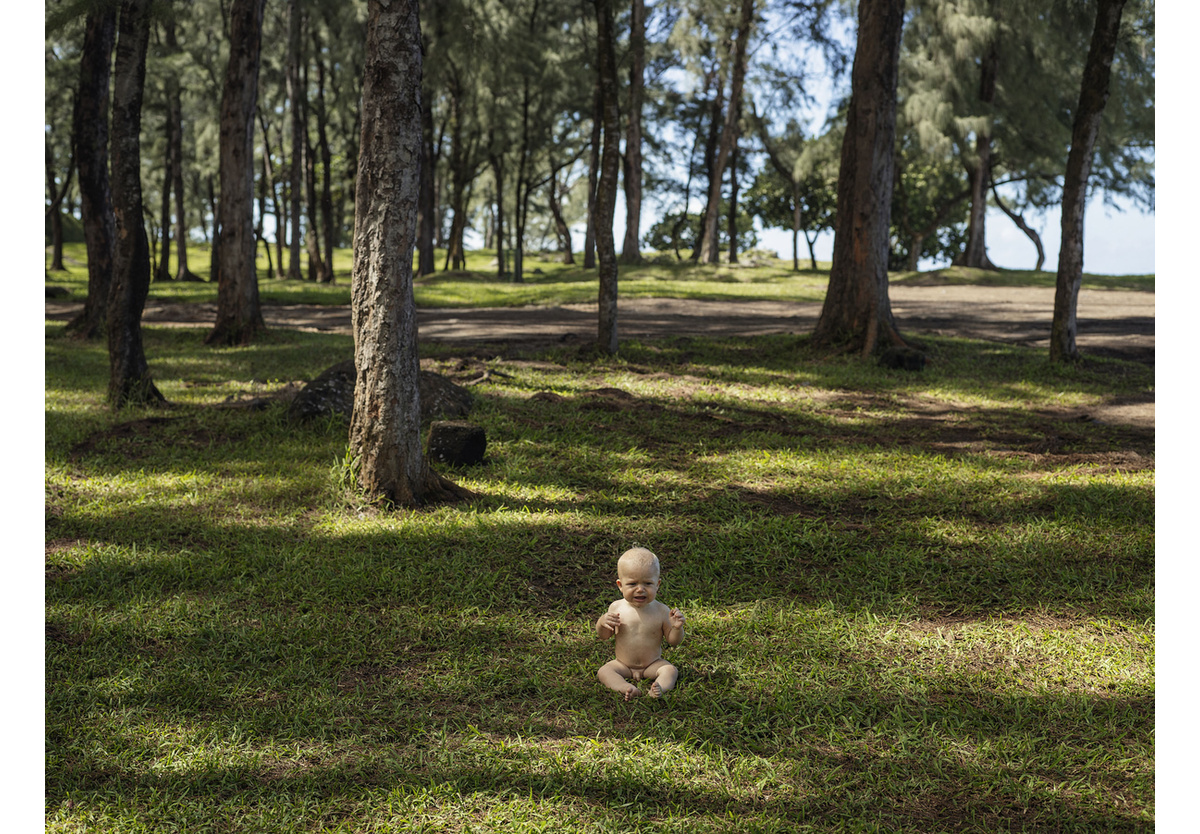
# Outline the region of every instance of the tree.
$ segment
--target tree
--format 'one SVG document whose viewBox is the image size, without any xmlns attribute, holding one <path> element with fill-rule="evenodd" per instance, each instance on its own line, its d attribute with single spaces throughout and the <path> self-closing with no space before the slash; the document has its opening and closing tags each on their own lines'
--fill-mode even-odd
<svg viewBox="0 0 1200 834">
<path fill-rule="evenodd" d="M 215 325 L 204 341 L 208 344 L 249 344 L 264 325 L 259 299 L 256 265 L 257 242 L 253 227 L 255 118 L 261 46 L 261 33 L 265 0 L 235 0 L 230 11 L 230 51 L 221 104 L 220 127 L 220 199 L 218 211 L 217 257 L 218 271 L 218 307 Z"/>
<path fill-rule="evenodd" d="M 165 400 L 151 379 L 143 348 L 140 322 L 150 283 L 149 245 L 144 225 L 141 177 L 140 129 L 150 25 L 149 12 L 150 0 L 122 0 L 113 72 L 111 147 L 111 181 L 116 237 L 113 274 L 106 312 L 110 369 L 108 401 L 115 409 L 130 404 L 152 404 Z"/>
<path fill-rule="evenodd" d="M 413 267 L 422 145 L 421 104 L 422 60 L 418 0 L 369 0 L 362 109 L 362 129 L 356 190 L 352 311 L 357 375 L 349 440 L 350 453 L 358 463 L 359 484 L 366 495 L 392 505 L 412 506 L 468 494 L 439 476 L 429 466 L 421 450 L 418 353 L 413 288 Z"/>
<path fill-rule="evenodd" d="M 788 124 L 784 136 L 777 138 L 773 137 L 765 120 L 759 117 L 752 105 L 751 118 L 768 159 L 768 165 L 756 178 L 749 194 L 753 210 L 767 226 L 791 229 L 793 245 L 793 271 L 799 271 L 799 235 L 803 232 L 809 253 L 811 269 L 817 270 L 814 248 L 817 237 L 821 231 L 833 228 L 837 196 L 835 184 L 837 178 L 836 163 L 832 141 L 836 135 L 830 132 L 816 139 L 805 140 L 798 124 L 793 121 Z"/>
<path fill-rule="evenodd" d="M 814 345 L 847 347 L 867 356 L 886 343 L 903 345 L 890 309 L 887 274 L 890 210 L 893 178 L 898 63 L 905 0 L 860 0 L 858 14 L 857 46 L 852 69 L 852 89 L 839 169 L 835 241 L 829 286 L 813 336 Z"/>
<path fill-rule="evenodd" d="M 81 214 L 88 259 L 88 290 L 83 310 L 67 326 L 67 331 L 80 338 L 92 339 L 104 332 L 109 289 L 111 284 L 116 234 L 108 167 L 108 117 L 112 54 L 116 33 L 117 10 L 110 3 L 91 7 L 86 18 L 84 42 L 80 62 L 80 80 L 75 101 L 73 134 L 81 204 Z"/>
<path fill-rule="evenodd" d="M 629 107 L 624 162 L 624 188 L 626 208 L 626 227 L 621 256 L 621 261 L 627 264 L 636 264 L 641 262 L 639 239 L 640 233 L 643 174 L 642 143 L 642 114 L 644 87 L 646 25 L 646 12 L 644 0 L 632 0 L 631 10 Z"/>
<path fill-rule="evenodd" d="M 733 59 L 731 88 L 729 102 L 720 135 L 715 164 L 712 170 L 709 193 L 700 245 L 700 262 L 713 265 L 719 261 L 717 229 L 720 218 L 720 182 L 736 141 L 742 94 L 748 57 L 747 47 L 753 23 L 754 0 L 742 0 Z"/>
<path fill-rule="evenodd" d="M 1055 301 L 1051 327 L 1050 358 L 1053 363 L 1079 359 L 1076 341 L 1076 310 L 1083 269 L 1083 234 L 1088 180 L 1097 136 L 1108 97 L 1111 69 L 1126 0 L 1099 0 L 1093 33 L 1084 69 L 1079 101 L 1076 111 L 1063 188 L 1061 240 L 1056 281 Z"/>
<path fill-rule="evenodd" d="M 597 64 L 601 94 L 600 101 L 603 123 L 603 148 L 595 199 L 595 226 L 599 281 L 598 347 L 605 353 L 616 354 L 618 347 L 617 316 L 618 270 L 613 233 L 617 184 L 620 164 L 619 112 L 618 108 L 613 9 L 611 0 L 594 0 L 598 22 L 597 41 Z"/>
</svg>

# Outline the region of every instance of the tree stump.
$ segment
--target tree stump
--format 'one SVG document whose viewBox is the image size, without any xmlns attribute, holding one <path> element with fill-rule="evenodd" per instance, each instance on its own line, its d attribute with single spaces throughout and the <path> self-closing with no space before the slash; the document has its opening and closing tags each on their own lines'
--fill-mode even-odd
<svg viewBox="0 0 1200 834">
<path fill-rule="evenodd" d="M 434 421 L 430 426 L 427 445 L 427 458 L 432 462 L 461 466 L 475 465 L 483 461 L 486 448 L 486 434 L 482 427 L 464 421 Z"/>
</svg>

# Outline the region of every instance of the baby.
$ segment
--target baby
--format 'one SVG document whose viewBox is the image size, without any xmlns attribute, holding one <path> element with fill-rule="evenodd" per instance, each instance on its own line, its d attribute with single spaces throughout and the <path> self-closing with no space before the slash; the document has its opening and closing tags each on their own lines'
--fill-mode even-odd
<svg viewBox="0 0 1200 834">
<path fill-rule="evenodd" d="M 663 659 L 661 652 L 663 638 L 672 647 L 678 646 L 684 638 L 684 614 L 656 600 L 661 574 L 658 558 L 648 549 L 637 547 L 627 551 L 620 556 L 617 567 L 617 584 L 622 594 L 596 622 L 596 634 L 602 640 L 615 635 L 615 660 L 608 662 L 597 673 L 598 678 L 606 687 L 623 694 L 626 701 L 642 694 L 635 682 L 643 679 L 650 680 L 649 694 L 653 697 L 660 697 L 673 688 L 678 678 L 678 669 Z"/>
</svg>

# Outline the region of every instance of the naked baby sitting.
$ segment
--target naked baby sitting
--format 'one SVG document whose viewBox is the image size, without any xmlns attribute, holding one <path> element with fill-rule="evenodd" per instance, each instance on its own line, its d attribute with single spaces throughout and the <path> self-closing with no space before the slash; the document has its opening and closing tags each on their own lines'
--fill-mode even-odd
<svg viewBox="0 0 1200 834">
<path fill-rule="evenodd" d="M 685 615 L 656 600 L 660 582 L 660 566 L 657 557 L 646 548 L 629 549 L 619 558 L 617 568 L 617 584 L 622 594 L 596 622 L 596 634 L 602 640 L 615 635 L 615 659 L 604 665 L 597 674 L 598 679 L 607 687 L 622 694 L 627 701 L 642 694 L 636 683 L 643 679 L 651 681 L 648 693 L 653 697 L 661 697 L 675 686 L 679 670 L 662 658 L 662 642 L 664 638 L 671 647 L 678 646 L 684 638 Z"/>
</svg>

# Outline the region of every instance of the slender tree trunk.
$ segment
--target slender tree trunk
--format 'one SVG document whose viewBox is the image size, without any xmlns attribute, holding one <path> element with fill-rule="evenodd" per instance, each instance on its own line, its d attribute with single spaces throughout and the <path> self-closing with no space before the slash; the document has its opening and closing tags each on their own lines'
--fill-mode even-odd
<svg viewBox="0 0 1200 834">
<path fill-rule="evenodd" d="M 260 109 L 258 116 L 263 138 L 263 167 L 264 175 L 271 198 L 275 220 L 275 233 L 276 265 L 267 273 L 271 277 L 281 279 L 285 277 L 284 270 L 283 244 L 286 226 L 285 215 L 274 166 L 268 124 Z"/>
<path fill-rule="evenodd" d="M 1034 271 L 1041 271 L 1045 260 L 1044 248 L 1039 233 L 1027 224 L 1022 216 L 1011 210 L 1004 202 L 993 182 L 992 190 L 996 203 L 1003 212 L 1031 241 L 1034 245 L 1037 253 L 1037 258 Z"/>
<path fill-rule="evenodd" d="M 171 152 L 172 138 L 172 130 L 169 117 L 166 125 L 167 131 L 161 201 L 161 220 L 160 224 L 162 244 L 162 256 L 154 273 L 153 280 L 158 281 L 165 281 L 170 280 L 169 263 L 171 248 L 172 225 L 171 218 L 171 188 L 174 177 Z"/>
<path fill-rule="evenodd" d="M 151 271 L 148 242 L 144 223 L 141 181 L 140 129 L 149 33 L 148 0 L 124 0 L 121 9 L 113 73 L 111 153 L 112 193 L 116 235 L 113 276 L 108 299 L 107 324 L 110 376 L 108 401 L 115 408 L 133 404 L 163 403 L 164 398 L 151 379 L 143 348 L 140 320 L 149 288 Z"/>
<path fill-rule="evenodd" d="M 992 175 L 992 142 L 989 127 L 975 134 L 975 155 L 965 163 L 971 195 L 971 206 L 968 218 L 968 239 L 964 251 L 955 261 L 957 265 L 992 270 L 997 269 L 988 257 L 986 249 L 986 228 L 987 194 Z M 994 104 L 999 67 L 999 54 L 997 46 L 993 42 L 981 62 L 981 76 L 980 99 L 990 112 Z"/>
<path fill-rule="evenodd" d="M 549 206 L 554 220 L 556 236 L 562 263 L 573 265 L 575 262 L 572 249 L 572 241 L 569 227 L 565 220 L 562 211 L 558 187 L 558 173 L 556 169 L 552 174 L 549 185 Z"/>
<path fill-rule="evenodd" d="M 54 160 L 54 154 L 47 138 L 45 147 L 46 151 L 46 174 L 51 203 L 46 212 L 51 225 L 52 245 L 52 263 L 50 269 L 54 271 L 66 271 L 63 262 L 63 226 L 62 222 L 63 204 L 69 189 L 75 165 L 73 150 L 63 184 L 60 189 L 56 182 L 56 166 Z M 73 149 L 75 143 L 73 138 L 71 144 Z"/>
<path fill-rule="evenodd" d="M 286 85 L 291 115 L 291 153 L 289 182 L 290 196 L 290 222 L 288 280 L 302 280 L 301 255 L 301 244 L 302 192 L 304 180 L 303 163 L 304 150 L 307 143 L 303 100 L 300 85 L 301 33 L 301 0 L 289 0 L 289 33 L 286 76 Z"/>
<path fill-rule="evenodd" d="M 110 98 L 111 61 L 116 31 L 116 9 L 108 5 L 91 7 L 86 19 L 84 42 L 80 58 L 80 80 L 73 113 L 73 132 L 80 193 L 82 222 L 88 259 L 88 289 L 83 311 L 67 324 L 67 331 L 78 338 L 93 339 L 104 333 L 115 246 L 115 226 L 108 170 L 108 113 Z"/>
<path fill-rule="evenodd" d="M 715 200 L 719 206 L 721 179 L 717 174 L 716 165 L 724 116 L 724 80 L 719 69 L 709 73 L 705 83 L 710 86 L 715 83 L 715 95 L 711 103 L 711 110 L 708 133 L 706 138 L 704 164 L 708 185 L 706 196 L 706 207 Z M 702 239 L 705 233 L 705 214 L 699 217 L 699 226 L 690 259 L 699 263 L 703 249 Z M 715 251 L 717 242 L 713 239 L 711 246 Z"/>
<path fill-rule="evenodd" d="M 314 27 L 313 35 L 315 60 L 318 75 L 317 98 L 317 150 L 320 155 L 322 171 L 319 205 L 321 222 L 321 240 L 324 245 L 324 251 L 322 257 L 322 282 L 334 283 L 333 255 L 335 246 L 335 239 L 332 197 L 332 154 L 328 134 L 328 113 L 326 103 L 326 72 L 319 35 Z"/>
<path fill-rule="evenodd" d="M 739 161 L 739 133 L 737 129 L 737 123 L 735 119 L 735 128 L 732 148 L 729 158 L 729 183 L 730 191 L 729 195 L 727 221 L 729 240 L 729 251 L 728 262 L 732 264 L 738 263 L 738 231 L 737 227 L 739 184 L 737 174 L 737 169 Z M 740 109 L 737 102 L 733 104 Z"/>
<path fill-rule="evenodd" d="M 852 90 L 840 162 L 834 254 L 827 294 L 813 336 L 814 345 L 837 345 L 859 350 L 865 356 L 886 344 L 904 344 L 893 321 L 888 292 L 889 219 L 893 180 L 897 77 L 905 0 L 859 0 L 857 44 L 852 72 Z"/>
<path fill-rule="evenodd" d="M 226 345 L 249 344 L 265 326 L 260 308 L 256 264 L 256 241 L 253 224 L 254 176 L 254 122 L 261 51 L 261 33 L 265 0 L 234 0 L 230 13 L 230 55 L 224 82 L 220 113 L 219 164 L 220 188 L 218 248 L 218 307 L 215 325 L 205 339 L 206 344 Z"/>
<path fill-rule="evenodd" d="M 413 279 L 422 138 L 420 100 L 422 66 L 418 0 L 369 0 L 362 112 L 362 133 L 356 191 L 352 309 L 357 377 L 349 441 L 351 455 L 357 460 L 359 484 L 366 495 L 392 505 L 411 506 L 453 497 L 466 497 L 464 491 L 440 477 L 429 467 L 421 448 L 419 373 Z"/>
<path fill-rule="evenodd" d="M 170 168 L 172 175 L 172 189 L 175 206 L 174 236 L 177 253 L 177 264 L 175 279 L 179 281 L 199 281 L 198 277 L 190 271 L 188 263 L 187 243 L 189 238 L 186 217 L 186 203 L 184 191 L 183 164 L 183 128 L 181 92 L 178 80 L 172 75 L 168 93 L 168 119 L 171 125 L 171 129 L 168 135 L 170 144 Z M 168 28 L 168 48 L 178 49 L 173 26 Z"/>
<path fill-rule="evenodd" d="M 417 257 L 418 259 L 418 274 L 422 276 L 433 274 L 435 270 L 435 236 L 437 203 L 436 199 L 435 176 L 437 161 L 434 146 L 434 129 L 431 98 L 427 91 L 422 90 L 421 120 L 422 134 L 422 162 L 420 174 L 419 193 Z"/>
<path fill-rule="evenodd" d="M 718 187 L 710 190 L 709 199 L 706 210 L 701 243 L 700 262 L 708 264 L 719 263 L 718 229 L 720 194 L 720 183 L 735 142 L 747 61 L 747 45 L 753 23 L 754 0 L 742 0 L 741 11 L 733 61 L 731 91 L 713 175 Z"/>
<path fill-rule="evenodd" d="M 644 79 L 646 14 L 644 0 L 632 0 L 631 15 L 629 112 L 627 118 L 626 145 L 624 159 L 624 188 L 626 208 L 626 227 L 620 262 L 627 264 L 639 264 L 642 260 L 640 252 L 640 233 L 643 171 L 642 144 L 642 110 L 644 94 Z"/>
<path fill-rule="evenodd" d="M 601 163 L 601 149 L 603 121 L 602 85 L 598 73 L 593 102 L 593 114 L 590 144 L 588 179 L 587 216 L 583 258 L 584 269 L 596 268 L 596 194 Z"/>
<path fill-rule="evenodd" d="M 1074 120 L 1071 145 L 1064 179 L 1060 246 L 1050 344 L 1050 358 L 1052 362 L 1076 361 L 1079 357 L 1076 341 L 1077 329 L 1076 318 L 1078 295 L 1082 280 L 1084 224 L 1088 180 L 1102 115 L 1108 99 L 1111 71 L 1125 0 L 1100 0 L 1094 29 L 1084 69 L 1079 101 Z"/>
<path fill-rule="evenodd" d="M 617 307 L 618 303 L 618 269 L 613 232 L 613 225 L 620 164 L 619 111 L 618 107 L 614 25 L 612 0 L 595 0 L 598 23 L 597 47 L 604 134 L 603 150 L 595 200 L 596 245 L 599 263 L 599 301 L 598 346 L 603 353 L 616 354 L 618 347 Z"/>
<path fill-rule="evenodd" d="M 504 166 L 503 152 L 492 155 L 491 159 L 496 189 L 496 241 L 497 275 L 502 281 L 505 277 L 507 272 L 506 265 L 507 255 L 505 250 L 504 195 Z"/>
</svg>

